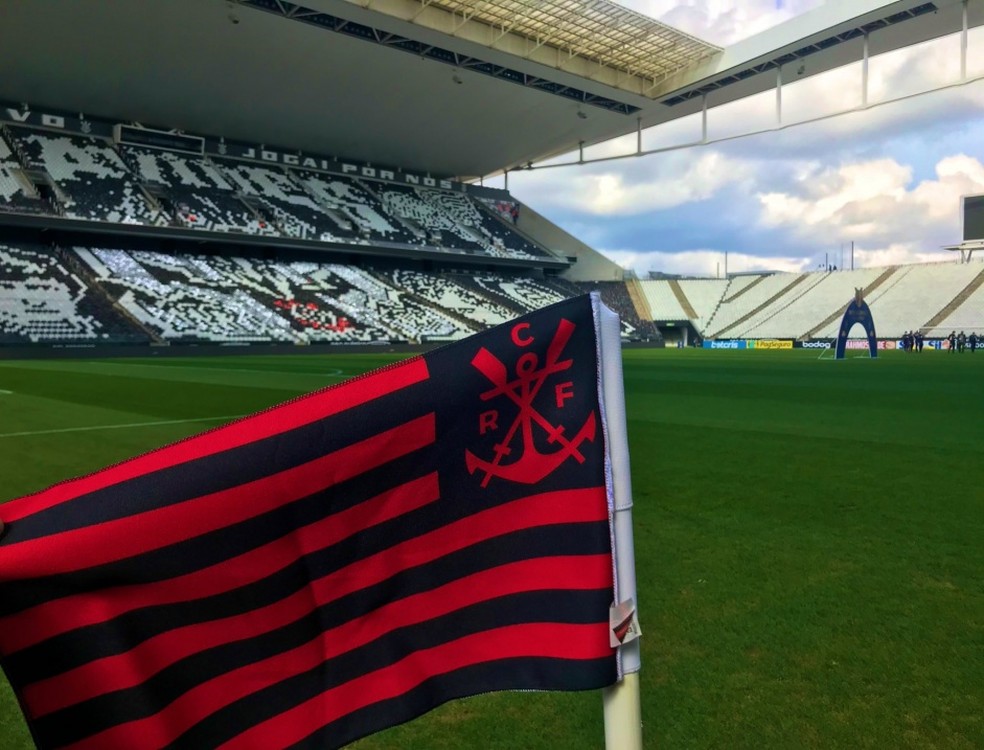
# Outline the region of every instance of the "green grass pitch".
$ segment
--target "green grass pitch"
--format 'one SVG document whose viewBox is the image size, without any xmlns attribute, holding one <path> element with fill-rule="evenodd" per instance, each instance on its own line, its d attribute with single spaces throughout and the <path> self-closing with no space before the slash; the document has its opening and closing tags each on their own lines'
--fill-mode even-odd
<svg viewBox="0 0 984 750">
<path fill-rule="evenodd" d="M 634 518 L 643 641 L 642 695 L 645 745 L 654 748 L 984 748 L 984 355 L 885 352 L 880 359 L 817 360 L 817 352 L 628 350 L 624 357 L 635 506 Z M 0 362 L 0 501 L 28 493 L 391 361 L 385 354 L 275 357 Z M 355 743 L 362 750 L 494 748 L 593 749 L 604 745 L 600 694 L 505 693 L 453 702 L 414 722 Z M 0 750 L 32 747 L 10 687 L 0 680 Z"/>
</svg>

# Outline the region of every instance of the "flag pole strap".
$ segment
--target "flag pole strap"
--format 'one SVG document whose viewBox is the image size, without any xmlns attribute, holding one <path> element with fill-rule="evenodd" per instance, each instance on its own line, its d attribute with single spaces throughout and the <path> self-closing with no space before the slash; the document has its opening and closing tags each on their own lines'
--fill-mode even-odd
<svg viewBox="0 0 984 750">
<path fill-rule="evenodd" d="M 595 300 L 599 324 L 601 382 L 611 471 L 611 482 L 614 504 L 614 545 L 616 565 L 616 604 L 632 599 L 637 602 L 633 535 L 631 514 L 632 496 L 622 368 L 621 335 L 618 315 L 600 303 L 599 294 Z M 637 639 L 619 647 L 621 681 L 603 691 L 604 722 L 607 750 L 643 750 L 639 674 L 641 663 L 639 643 Z"/>
</svg>

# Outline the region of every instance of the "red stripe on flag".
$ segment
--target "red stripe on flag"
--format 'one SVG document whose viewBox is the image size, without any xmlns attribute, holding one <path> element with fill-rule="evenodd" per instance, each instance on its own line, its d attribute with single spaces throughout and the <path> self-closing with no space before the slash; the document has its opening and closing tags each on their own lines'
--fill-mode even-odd
<svg viewBox="0 0 984 750">
<path fill-rule="evenodd" d="M 155 715 L 112 727 L 71 746 L 72 750 L 99 750 L 111 748 L 146 750 L 165 746 L 206 717 L 267 685 L 274 674 L 278 683 L 313 669 L 328 660 L 358 648 L 399 628 L 427 621 L 474 604 L 513 594 L 532 591 L 610 589 L 612 585 L 611 555 L 549 557 L 515 562 L 467 576 L 434 589 L 390 603 L 364 616 L 327 631 L 308 643 L 286 652 L 223 674 L 193 688 Z M 601 623 L 599 639 L 605 639 L 606 625 Z"/>
<path fill-rule="evenodd" d="M 58 484 L 41 492 L 7 502 L 2 508 L 2 519 L 8 523 L 83 495 L 143 475 L 255 442 L 342 412 L 428 379 L 428 370 L 424 358 L 416 358 L 337 386 L 326 389 L 149 453 L 90 475 Z"/>
<path fill-rule="evenodd" d="M 435 417 L 429 414 L 294 468 L 205 496 L 109 522 L 0 547 L 0 581 L 55 575 L 116 561 L 157 549 L 260 515 L 284 504 L 371 470 L 435 441 Z"/>
<path fill-rule="evenodd" d="M 458 669 L 490 661 L 489 654 L 495 654 L 494 660 L 530 657 L 541 657 L 574 660 L 590 660 L 610 656 L 612 651 L 606 637 L 606 629 L 595 625 L 579 625 L 538 623 L 512 626 L 475 634 L 429 649 L 416 652 L 397 663 L 327 691 L 246 731 L 220 746 L 221 750 L 253 750 L 260 748 L 285 747 L 302 740 L 331 722 L 371 704 L 400 696 L 435 675 L 447 674 Z"/>
<path fill-rule="evenodd" d="M 439 489 L 437 473 L 432 473 L 399 486 L 355 506 L 334 514 L 243 554 L 181 576 L 157 582 L 116 587 L 56 599 L 0 620 L 0 640 L 6 653 L 12 653 L 74 629 L 105 622 L 132 610 L 199 599 L 248 585 L 274 573 L 300 557 L 328 547 L 364 530 L 412 511 L 438 499 Z M 322 467 L 313 465 L 312 470 L 322 472 Z"/>
<path fill-rule="evenodd" d="M 313 582 L 310 586 L 268 606 L 243 614 L 167 631 L 148 639 L 126 652 L 87 663 L 61 674 L 28 685 L 23 691 L 24 702 L 34 718 L 49 713 L 52 705 L 61 706 L 67 694 L 77 702 L 104 693 L 137 685 L 180 659 L 216 646 L 257 636 L 288 624 L 341 597 L 385 580 L 400 572 L 427 563 L 486 540 L 518 530 L 550 525 L 608 520 L 607 503 L 604 487 L 538 494 L 491 508 L 394 546 L 351 564 Z"/>
</svg>

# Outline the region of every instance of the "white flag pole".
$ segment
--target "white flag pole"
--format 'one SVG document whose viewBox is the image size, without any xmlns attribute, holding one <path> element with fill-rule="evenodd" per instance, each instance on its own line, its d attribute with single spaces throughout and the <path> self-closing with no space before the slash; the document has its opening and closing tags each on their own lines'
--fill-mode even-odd
<svg viewBox="0 0 984 750">
<path fill-rule="evenodd" d="M 622 366 L 620 326 L 618 316 L 602 304 L 598 293 L 592 293 L 593 305 L 598 323 L 601 388 L 605 413 L 604 420 L 610 458 L 611 483 L 614 499 L 614 540 L 616 565 L 615 604 L 636 599 L 636 585 L 633 535 L 631 513 L 632 499 Z M 622 680 L 603 691 L 606 750 L 643 750 L 639 673 L 641 666 L 640 641 L 636 639 L 619 647 Z"/>
</svg>

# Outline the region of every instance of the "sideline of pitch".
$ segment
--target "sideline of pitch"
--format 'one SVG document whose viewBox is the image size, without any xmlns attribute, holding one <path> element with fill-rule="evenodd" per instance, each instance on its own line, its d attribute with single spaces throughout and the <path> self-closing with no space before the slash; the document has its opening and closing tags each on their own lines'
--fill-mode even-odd
<svg viewBox="0 0 984 750">
<path fill-rule="evenodd" d="M 54 434 L 114 429 L 134 428 L 152 426 L 159 426 L 214 421 L 223 421 L 241 418 L 247 415 L 230 415 L 176 420 L 170 420 L 147 422 L 75 427 L 30 431 L 24 431 L 9 433 L 0 433 L 0 438 Z"/>
</svg>

